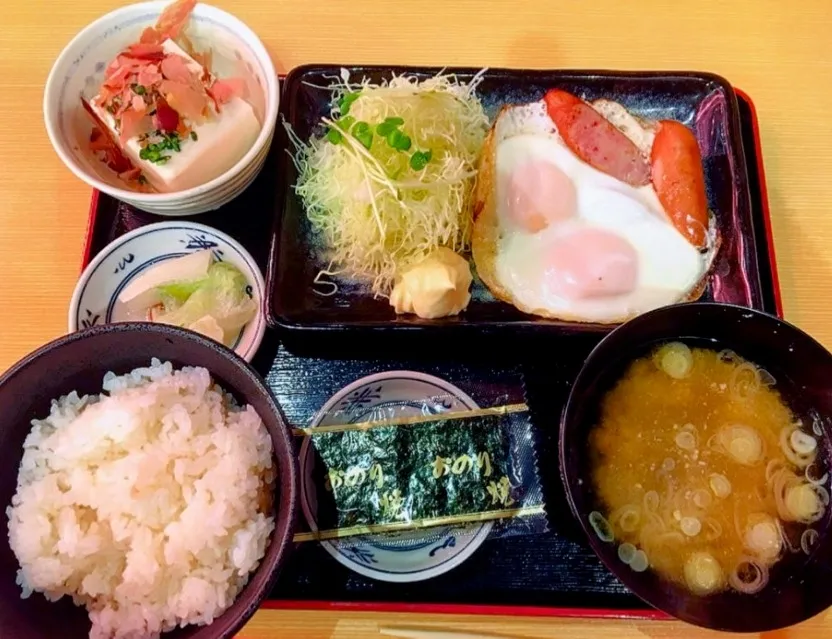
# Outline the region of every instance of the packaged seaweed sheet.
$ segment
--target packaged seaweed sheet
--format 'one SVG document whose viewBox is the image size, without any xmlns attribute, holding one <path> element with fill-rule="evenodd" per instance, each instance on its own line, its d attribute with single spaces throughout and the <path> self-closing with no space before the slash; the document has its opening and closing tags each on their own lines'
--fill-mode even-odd
<svg viewBox="0 0 832 639">
<path fill-rule="evenodd" d="M 494 520 L 491 536 L 544 531 L 547 525 L 528 408 L 525 404 L 501 404 L 493 407 L 422 415 L 403 415 L 394 404 L 374 410 L 369 420 L 296 430 L 296 435 L 309 437 L 319 462 L 317 531 L 296 535 L 296 541 L 330 539 L 370 533 L 390 532 Z M 443 397 L 431 397 L 424 405 L 443 406 Z"/>
</svg>

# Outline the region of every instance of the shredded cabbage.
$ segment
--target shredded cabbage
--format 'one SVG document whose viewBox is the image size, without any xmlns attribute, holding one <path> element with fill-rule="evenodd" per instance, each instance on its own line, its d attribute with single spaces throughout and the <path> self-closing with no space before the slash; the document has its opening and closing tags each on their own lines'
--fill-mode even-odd
<svg viewBox="0 0 832 639">
<path fill-rule="evenodd" d="M 388 296 L 398 274 L 442 245 L 460 253 L 468 248 L 472 224 L 471 199 L 478 157 L 490 122 L 475 92 L 482 78 L 481 73 L 466 83 L 444 73 L 423 80 L 403 74 L 381 84 L 350 83 L 348 73 L 332 86 L 331 117 L 321 120 L 328 130 L 304 143 L 285 125 L 295 148 L 293 159 L 299 175 L 295 188 L 302 200 L 313 229 L 321 235 L 330 265 L 320 275 L 338 275 L 371 280 L 374 295 Z"/>
<path fill-rule="evenodd" d="M 164 309 L 154 316 L 154 321 L 188 328 L 208 316 L 212 317 L 224 332 L 226 343 L 232 337 L 256 315 L 257 305 L 246 292 L 248 284 L 242 272 L 233 265 L 225 262 L 215 262 L 210 266 L 206 277 L 196 280 L 167 283 L 159 287 L 163 302 Z"/>
</svg>

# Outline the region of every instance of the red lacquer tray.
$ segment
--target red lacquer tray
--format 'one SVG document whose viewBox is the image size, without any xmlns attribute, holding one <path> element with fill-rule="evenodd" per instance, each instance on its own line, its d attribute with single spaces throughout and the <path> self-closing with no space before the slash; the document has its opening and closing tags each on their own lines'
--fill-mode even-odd
<svg viewBox="0 0 832 639">
<path fill-rule="evenodd" d="M 543 535 L 488 541 L 460 566 L 437 578 L 409 584 L 380 583 L 353 573 L 336 562 L 316 544 L 304 544 L 296 548 L 264 608 L 404 612 L 656 619 L 668 618 L 631 594 L 605 570 L 570 524 L 570 516 L 564 506 L 556 467 L 543 476 L 552 529 Z M 556 414 L 563 399 L 546 392 L 542 398 L 534 394 L 534 368 L 523 362 L 461 362 L 412 359 L 335 359 L 335 352 L 306 358 L 280 345 L 281 334 L 270 330 L 253 364 L 267 380 L 290 422 L 303 426 L 336 389 L 371 371 L 407 368 L 441 375 L 478 399 L 471 380 L 487 380 L 517 392 L 527 392 L 534 423 L 536 414 Z M 782 311 L 756 113 L 749 96 L 737 90 L 753 220 L 753 238 L 759 262 L 763 310 L 782 316 Z M 266 272 L 275 206 L 287 184 L 274 184 L 280 150 L 274 147 L 261 176 L 246 193 L 222 210 L 198 216 L 198 221 L 225 231 L 243 243 Z M 138 211 L 108 196 L 94 192 L 83 259 L 85 264 L 111 240 L 137 227 L 166 219 Z M 539 456 L 557 455 L 551 441 L 557 433 L 540 432 Z M 555 373 L 571 380 L 582 360 L 578 352 Z"/>
</svg>

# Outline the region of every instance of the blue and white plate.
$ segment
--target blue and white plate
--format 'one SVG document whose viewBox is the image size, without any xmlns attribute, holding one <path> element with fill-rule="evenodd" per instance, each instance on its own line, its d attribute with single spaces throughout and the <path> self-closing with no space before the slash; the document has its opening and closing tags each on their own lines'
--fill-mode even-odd
<svg viewBox="0 0 832 639">
<path fill-rule="evenodd" d="M 487 537 L 492 527 L 492 521 L 460 527 L 437 527 L 419 531 L 360 536 L 321 542 L 323 547 L 340 563 L 358 573 L 374 579 L 393 582 L 414 582 L 438 576 L 459 565 L 472 555 Z M 477 404 L 458 388 L 436 377 L 411 371 L 390 371 L 361 378 L 336 393 L 322 408 L 313 420 L 311 427 L 376 420 L 393 410 L 396 416 L 437 414 L 478 408 Z M 302 484 L 301 503 L 309 528 L 316 531 L 317 493 L 314 479 L 316 458 L 309 437 L 303 440 L 300 454 Z"/>
<path fill-rule="evenodd" d="M 73 332 L 95 325 L 143 319 L 128 316 L 118 298 L 121 292 L 133 279 L 148 268 L 160 262 L 200 250 L 210 249 L 217 260 L 228 262 L 239 268 L 250 284 L 247 292 L 257 304 L 259 310 L 255 317 L 244 327 L 231 346 L 240 356 L 249 361 L 253 358 L 264 336 L 266 323 L 262 309 L 265 296 L 265 285 L 263 275 L 251 255 L 235 240 L 226 234 L 205 225 L 184 221 L 156 223 L 138 228 L 118 238 L 109 244 L 91 261 L 82 274 L 76 286 L 70 305 L 68 317 L 68 331 Z"/>
</svg>

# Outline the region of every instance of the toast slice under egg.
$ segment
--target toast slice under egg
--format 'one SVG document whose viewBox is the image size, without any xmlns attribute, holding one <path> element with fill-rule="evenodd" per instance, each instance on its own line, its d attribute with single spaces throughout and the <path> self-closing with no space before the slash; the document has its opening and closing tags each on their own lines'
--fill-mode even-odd
<svg viewBox="0 0 832 639">
<path fill-rule="evenodd" d="M 599 319 L 586 317 L 578 313 L 560 310 L 554 312 L 550 309 L 522 302 L 498 277 L 497 260 L 504 231 L 497 213 L 497 146 L 504 140 L 515 135 L 528 133 L 537 134 L 544 127 L 549 135 L 561 139 L 554 124 L 548 116 L 544 101 L 529 104 L 504 106 L 498 114 L 487 136 L 482 150 L 474 193 L 472 248 L 473 259 L 479 276 L 494 296 L 526 313 L 550 319 L 580 323 L 619 324 L 632 318 L 645 311 L 623 313 L 617 316 Z M 630 139 L 645 156 L 649 157 L 656 131 L 656 123 L 635 117 L 620 104 L 610 100 L 598 100 L 590 105 Z M 710 272 L 720 241 L 713 214 L 710 213 L 707 247 L 701 254 L 703 265 L 701 277 L 671 303 L 695 301 L 701 297 L 707 285 Z"/>
</svg>

